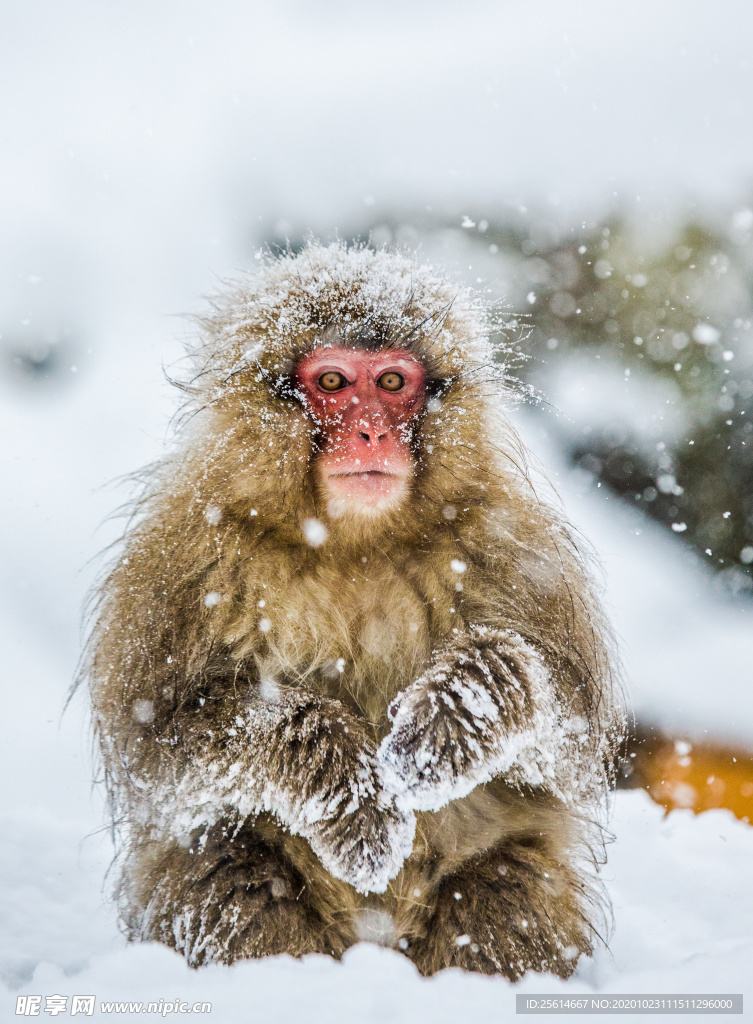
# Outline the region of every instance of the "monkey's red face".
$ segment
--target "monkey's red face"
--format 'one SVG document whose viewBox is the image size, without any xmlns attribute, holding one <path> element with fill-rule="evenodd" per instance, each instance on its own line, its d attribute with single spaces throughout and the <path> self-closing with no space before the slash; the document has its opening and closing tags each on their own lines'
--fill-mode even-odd
<svg viewBox="0 0 753 1024">
<path fill-rule="evenodd" d="M 296 384 L 323 436 L 323 447 L 317 461 L 318 472 L 328 501 L 330 514 L 337 515 L 347 511 L 377 512 L 397 504 L 406 493 L 414 468 L 411 440 L 412 431 L 426 400 L 426 377 L 421 363 L 406 350 L 388 350 L 372 352 L 341 348 L 317 349 L 301 360 L 296 370 Z"/>
</svg>

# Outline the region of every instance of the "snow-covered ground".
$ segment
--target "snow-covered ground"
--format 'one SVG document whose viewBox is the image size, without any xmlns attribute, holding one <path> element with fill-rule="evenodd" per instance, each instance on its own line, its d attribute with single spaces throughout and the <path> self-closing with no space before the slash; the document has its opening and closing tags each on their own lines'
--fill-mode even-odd
<svg viewBox="0 0 753 1024">
<path fill-rule="evenodd" d="M 614 822 L 616 836 L 605 875 L 613 902 L 615 930 L 610 946 L 579 966 L 576 976 L 566 983 L 549 976 L 530 975 L 517 985 L 451 970 L 424 981 L 402 954 L 366 943 L 352 948 L 340 964 L 320 955 L 297 961 L 285 956 L 192 972 L 178 954 L 156 944 L 125 946 L 100 906 L 97 879 L 106 859 L 100 843 L 76 859 L 77 823 L 63 820 L 55 807 L 18 812 L 15 831 L 3 830 L 4 842 L 15 842 L 16 850 L 2 865 L 3 882 L 12 890 L 10 926 L 1 951 L 4 965 L 25 960 L 26 968 L 0 995 L 9 1020 L 17 993 L 43 995 L 96 994 L 98 1001 L 151 1002 L 165 1001 L 212 1002 L 212 1018 L 223 1022 L 308 1020 L 313 1024 L 392 1022 L 455 1022 L 461 1017 L 481 1021 L 506 1020 L 514 1014 L 515 992 L 624 993 L 751 993 L 748 981 L 753 954 L 753 894 L 748 878 L 753 850 L 753 830 L 724 811 L 710 811 L 696 818 L 684 810 L 667 816 L 640 791 L 619 793 Z M 137 1020 L 139 1015 L 123 1013 L 118 1018 Z M 96 1013 L 94 1019 L 110 1019 L 109 1015 Z"/>
<path fill-rule="evenodd" d="M 0 275 L 0 347 L 30 336 L 63 340 L 64 379 L 35 385 L 0 375 L 0 640 L 3 652 L 2 807 L 0 826 L 0 968 L 9 988 L 0 997 L 3 1019 L 12 1017 L 16 993 L 97 994 L 99 999 L 212 1001 L 214 1020 L 409 1021 L 499 1020 L 512 1013 L 514 989 L 505 982 L 451 972 L 424 983 L 400 954 L 360 945 L 339 965 L 320 957 L 297 964 L 285 958 L 193 972 L 162 947 L 125 947 L 103 895 L 110 852 L 100 793 L 93 788 L 85 709 L 80 696 L 60 715 L 77 659 L 81 600 L 96 568 L 89 560 L 118 533 L 104 518 L 127 494 L 106 483 L 158 455 L 173 401 L 160 370 L 177 359 L 183 326 L 169 314 L 199 306 L 198 297 L 244 260 L 264 231 L 310 227 L 325 233 L 394 206 L 483 213 L 536 204 L 552 219 L 616 202 L 661 218 L 687 212 L 697 200 L 735 205 L 753 180 L 751 8 L 744 0 L 635 0 L 628 6 L 558 0 L 368 5 L 234 0 L 117 4 L 8 0 L 0 36 Z M 523 424 L 576 520 L 603 557 L 612 608 L 638 713 L 672 729 L 753 742 L 752 613 L 717 594 L 706 571 L 687 558 L 678 542 L 563 469 L 536 419 Z M 620 793 L 606 876 L 616 916 L 612 942 L 567 985 L 568 991 L 742 991 L 753 959 L 752 829 L 722 812 L 663 814 L 640 793 Z M 518 991 L 557 990 L 561 983 L 534 975 Z"/>
</svg>

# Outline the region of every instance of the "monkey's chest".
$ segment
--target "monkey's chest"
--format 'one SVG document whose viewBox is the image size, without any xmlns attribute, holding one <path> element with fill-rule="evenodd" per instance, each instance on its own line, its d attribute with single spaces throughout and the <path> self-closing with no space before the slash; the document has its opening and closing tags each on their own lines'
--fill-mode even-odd
<svg viewBox="0 0 753 1024">
<path fill-rule="evenodd" d="M 431 650 L 433 607 L 408 581 L 395 572 L 383 572 L 335 578 L 319 575 L 292 581 L 276 596 L 277 609 L 268 638 L 269 655 L 275 663 L 274 669 L 292 682 L 297 679 L 300 684 L 345 701 L 376 725 L 385 715 L 388 702 L 419 674 Z"/>
</svg>

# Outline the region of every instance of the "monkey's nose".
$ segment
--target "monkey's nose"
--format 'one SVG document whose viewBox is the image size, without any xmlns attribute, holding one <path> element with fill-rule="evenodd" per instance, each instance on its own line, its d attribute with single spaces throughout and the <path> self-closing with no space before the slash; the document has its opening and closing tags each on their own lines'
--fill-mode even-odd
<svg viewBox="0 0 753 1024">
<path fill-rule="evenodd" d="M 387 430 L 381 431 L 370 428 L 367 430 L 359 430 L 359 437 L 368 443 L 373 441 L 377 443 L 384 440 L 387 436 Z"/>
</svg>

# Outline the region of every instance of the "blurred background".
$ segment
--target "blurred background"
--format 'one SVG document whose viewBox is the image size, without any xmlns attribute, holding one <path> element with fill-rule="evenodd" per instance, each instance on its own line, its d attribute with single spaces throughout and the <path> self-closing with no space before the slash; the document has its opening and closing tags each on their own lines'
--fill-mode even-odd
<svg viewBox="0 0 753 1024">
<path fill-rule="evenodd" d="M 101 799 L 89 791 L 92 769 L 81 697 L 60 717 L 79 652 L 81 602 L 98 566 L 97 553 L 118 536 L 120 525 L 106 518 L 130 493 L 115 481 L 161 453 L 175 400 L 162 369 L 176 370 L 195 313 L 223 280 L 252 265 L 259 246 L 300 244 L 306 233 L 406 246 L 504 302 L 520 340 L 512 371 L 528 388 L 515 418 L 572 517 L 603 558 L 607 601 L 619 632 L 636 715 L 635 738 L 623 768 L 623 784 L 646 786 L 665 806 L 728 807 L 747 820 L 753 812 L 753 118 L 753 10 L 745 0 L 633 0 L 629 3 L 549 0 L 348 3 L 338 0 L 112 2 L 5 0 L 0 50 L 0 417 L 2 439 L 0 615 L 5 657 L 3 771 L 13 781 L 1 847 L 13 878 L 20 850 L 49 870 L 44 848 L 53 829 L 62 851 L 102 820 Z M 58 950 L 71 918 L 34 941 Z M 6 955 L 24 973 L 15 938 Z"/>
</svg>

